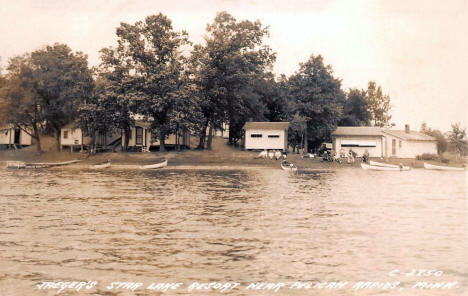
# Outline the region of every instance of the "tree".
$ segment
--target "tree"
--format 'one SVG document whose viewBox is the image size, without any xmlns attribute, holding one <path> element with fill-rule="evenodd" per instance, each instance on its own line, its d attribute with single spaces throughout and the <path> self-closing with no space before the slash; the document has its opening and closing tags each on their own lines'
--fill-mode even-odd
<svg viewBox="0 0 468 296">
<path fill-rule="evenodd" d="M 436 138 L 437 142 L 437 146 L 438 154 L 441 155 L 447 150 L 448 144 L 447 140 L 443 133 L 438 130 L 434 129 L 434 130 L 429 127 L 428 126 L 424 121 L 421 126 L 420 132 Z"/>
<path fill-rule="evenodd" d="M 263 40 L 268 34 L 268 28 L 263 27 L 259 20 L 253 22 L 246 20 L 238 22 L 234 17 L 225 12 L 217 13 L 213 23 L 208 25 L 204 44 L 195 46 L 191 58 L 191 65 L 194 81 L 198 86 L 200 90 L 202 101 L 201 109 L 205 120 L 204 124 L 199 133 L 200 137 L 198 148 L 203 149 L 205 145 L 206 131 L 209 125 L 210 129 L 221 127 L 223 122 L 229 121 L 229 142 L 233 143 L 241 136 L 241 129 L 246 120 L 259 114 L 258 108 L 262 106 L 259 100 L 259 95 L 255 90 L 255 86 L 258 80 L 264 78 L 267 71 L 275 60 L 275 56 L 269 46 L 263 44 Z M 207 148 L 210 149 L 212 132 L 208 132 Z"/>
<path fill-rule="evenodd" d="M 330 65 L 325 66 L 321 55 L 315 56 L 313 54 L 307 62 L 300 64 L 300 70 L 289 78 L 290 97 L 294 102 L 294 114 L 297 114 L 306 121 L 306 128 L 304 144 L 307 152 L 309 139 L 314 147 L 318 147 L 324 140 L 330 140 L 331 133 L 336 127 L 339 119 L 342 113 L 344 98 L 344 94 L 341 88 L 341 81 L 333 76 L 333 71 Z"/>
<path fill-rule="evenodd" d="M 381 127 L 389 126 L 393 126 L 394 124 L 390 122 L 391 118 L 390 112 L 391 108 L 390 101 L 390 97 L 383 94 L 381 86 L 377 86 L 374 81 L 369 81 L 367 90 L 366 95 L 366 100 L 370 116 L 370 120 L 373 121 L 373 125 Z"/>
<path fill-rule="evenodd" d="M 35 81 L 33 73 L 33 66 L 31 62 L 30 53 L 12 58 L 9 62 L 7 69 L 7 73 L 3 86 L 0 90 L 0 96 L 3 100 L 3 105 L 0 116 L 4 119 L 5 123 L 14 125 L 14 126 L 23 130 L 32 137 L 36 144 L 37 152 L 42 153 L 40 139 L 40 135 L 44 128 L 44 113 L 41 104 L 40 96 L 36 93 L 34 87 Z M 31 132 L 28 127 L 32 128 Z"/>
<path fill-rule="evenodd" d="M 32 68 L 32 86 L 36 95 L 40 101 L 40 106 L 46 126 L 54 132 L 58 151 L 60 147 L 60 132 L 62 127 L 70 122 L 76 117 L 78 106 L 91 95 L 94 85 L 93 79 L 87 61 L 87 56 L 80 52 L 73 53 L 71 49 L 66 45 L 58 43 L 33 52 L 30 57 Z"/>
<path fill-rule="evenodd" d="M 451 125 L 452 129 L 453 130 L 448 133 L 448 138 L 449 142 L 452 147 L 452 149 L 456 152 L 461 156 L 467 155 L 468 145 L 466 137 L 466 128 L 461 128 L 460 123 L 456 123 Z"/>
<path fill-rule="evenodd" d="M 174 101 L 178 97 L 178 93 L 183 86 L 181 77 L 184 61 L 180 53 L 181 46 L 188 44 L 188 37 L 186 32 L 174 32 L 171 21 L 165 15 L 159 14 L 146 17 L 144 21 L 139 21 L 132 25 L 123 23 L 117 28 L 118 46 L 119 55 L 131 64 L 132 80 L 133 87 L 130 92 L 136 105 L 136 110 L 151 121 L 151 129 L 153 133 L 157 134 L 160 141 L 160 152 L 165 150 L 165 139 L 172 131 L 171 114 L 176 114 L 172 111 L 175 105 Z"/>
<path fill-rule="evenodd" d="M 101 63 L 98 72 L 98 78 L 99 86 L 96 93 L 96 104 L 104 106 L 103 111 L 110 115 L 110 121 L 107 116 L 102 117 L 88 113 L 94 111 L 84 105 L 82 109 L 84 117 L 91 116 L 98 116 L 99 120 L 104 119 L 99 125 L 103 126 L 107 123 L 108 129 L 117 128 L 123 131 L 122 148 L 123 152 L 127 150 L 131 129 L 134 125 L 134 121 L 132 114 L 136 107 L 136 103 L 140 98 L 136 97 L 134 89 L 135 85 L 134 82 L 136 78 L 131 73 L 134 67 L 132 61 L 128 56 L 128 53 L 120 42 L 118 48 L 105 48 L 100 51 L 101 55 Z"/>
<path fill-rule="evenodd" d="M 339 125 L 344 126 L 365 126 L 369 125 L 370 117 L 367 104 L 366 97 L 366 91 L 354 88 L 349 90 L 346 94 L 346 97 L 343 108 L 343 115 L 339 121 Z"/>
</svg>

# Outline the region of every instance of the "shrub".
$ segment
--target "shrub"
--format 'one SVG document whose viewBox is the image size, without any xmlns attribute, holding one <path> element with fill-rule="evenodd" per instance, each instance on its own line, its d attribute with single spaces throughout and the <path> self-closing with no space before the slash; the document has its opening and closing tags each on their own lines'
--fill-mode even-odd
<svg viewBox="0 0 468 296">
<path fill-rule="evenodd" d="M 439 161 L 440 159 L 439 155 L 435 154 L 428 153 L 424 153 L 421 155 L 416 156 L 416 159 L 421 160 L 430 160 Z"/>
</svg>

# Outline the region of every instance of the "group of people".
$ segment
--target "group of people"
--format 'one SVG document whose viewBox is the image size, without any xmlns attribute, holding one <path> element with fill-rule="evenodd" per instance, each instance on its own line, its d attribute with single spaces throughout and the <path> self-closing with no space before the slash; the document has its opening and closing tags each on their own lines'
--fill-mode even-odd
<svg viewBox="0 0 468 296">
<path fill-rule="evenodd" d="M 279 150 L 269 150 L 268 152 L 266 148 L 265 150 L 261 151 L 257 157 L 255 158 L 261 158 L 265 159 L 270 158 L 270 160 L 274 160 L 273 159 L 277 160 L 281 159 L 285 159 L 287 158 L 286 154 Z"/>
<path fill-rule="evenodd" d="M 354 163 L 357 157 L 357 153 L 355 152 L 351 149 L 349 149 L 347 153 L 345 152 L 344 148 L 340 148 L 339 154 L 332 150 L 330 151 L 325 151 L 323 154 L 323 160 L 333 162 L 331 161 L 336 161 L 340 163 L 342 162 L 342 159 L 346 159 L 348 164 L 349 163 Z M 362 162 L 367 162 L 369 159 L 369 153 L 367 149 L 366 149 L 362 156 Z"/>
</svg>

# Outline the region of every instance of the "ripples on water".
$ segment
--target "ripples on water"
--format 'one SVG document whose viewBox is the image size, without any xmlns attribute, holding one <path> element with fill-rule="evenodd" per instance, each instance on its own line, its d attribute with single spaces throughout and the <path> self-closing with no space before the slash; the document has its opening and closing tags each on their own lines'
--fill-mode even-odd
<svg viewBox="0 0 468 296">
<path fill-rule="evenodd" d="M 289 174 L 279 169 L 241 171 L 177 170 L 143 171 L 5 170 L 0 172 L 0 295 L 34 295 L 45 295 L 49 292 L 33 290 L 34 283 L 46 280 L 97 280 L 107 283 L 111 281 L 184 282 L 235 281 L 245 283 L 260 281 L 284 282 L 303 281 L 394 281 L 386 275 L 393 269 L 408 271 L 414 268 L 439 269 L 445 271 L 444 280 L 458 280 L 466 288 L 468 275 L 466 253 L 467 240 L 466 173 L 416 170 L 408 172 L 372 172 L 355 169 L 345 169 L 334 172 Z M 306 291 L 299 295 L 351 295 L 352 291 L 340 292 Z M 441 291 L 436 295 L 462 295 L 459 290 Z M 277 294 L 288 295 L 289 291 L 283 290 Z M 102 295 L 115 295 L 101 290 Z M 386 295 L 394 292 L 381 292 Z"/>
</svg>

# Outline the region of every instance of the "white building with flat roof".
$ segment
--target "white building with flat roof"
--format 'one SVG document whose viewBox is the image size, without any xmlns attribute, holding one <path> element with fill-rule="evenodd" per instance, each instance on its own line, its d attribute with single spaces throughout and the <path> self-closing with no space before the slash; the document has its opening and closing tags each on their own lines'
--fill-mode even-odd
<svg viewBox="0 0 468 296">
<path fill-rule="evenodd" d="M 286 151 L 288 146 L 288 134 L 289 122 L 246 122 L 243 128 L 244 131 L 243 146 L 245 150 L 265 150 L 263 149 L 272 150 L 279 150 Z"/>
</svg>

